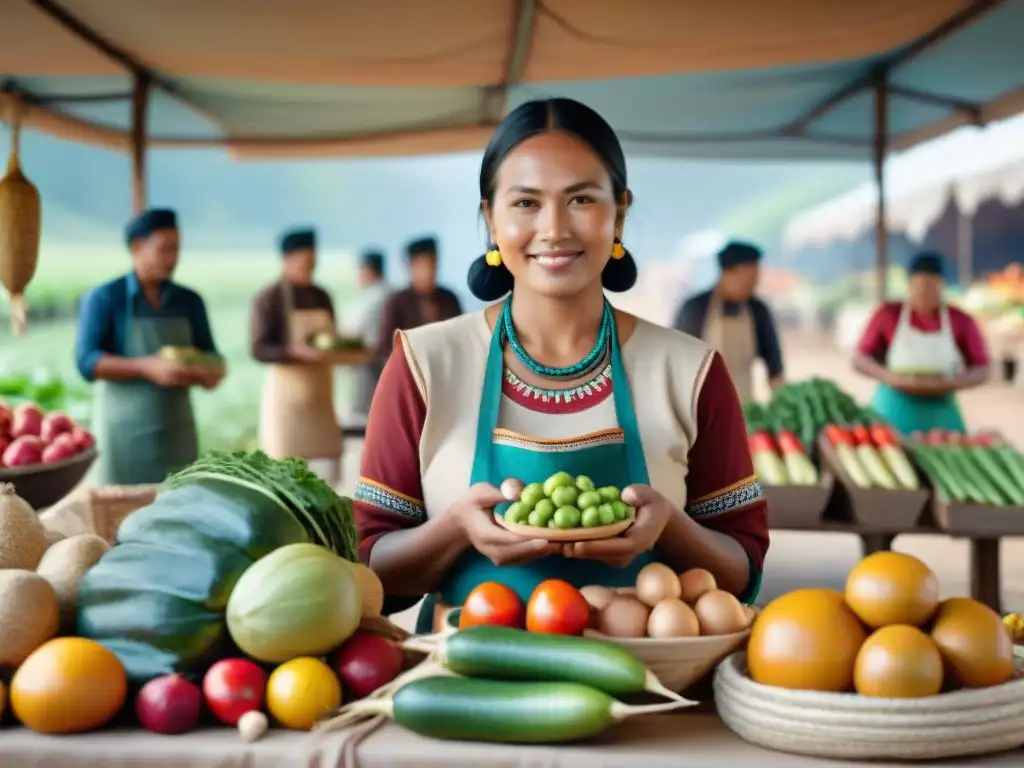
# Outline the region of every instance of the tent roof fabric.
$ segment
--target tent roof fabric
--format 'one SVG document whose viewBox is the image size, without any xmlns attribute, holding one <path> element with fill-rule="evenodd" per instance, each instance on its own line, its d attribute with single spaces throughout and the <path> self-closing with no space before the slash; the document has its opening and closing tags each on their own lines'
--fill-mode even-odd
<svg viewBox="0 0 1024 768">
<path fill-rule="evenodd" d="M 982 129 L 966 128 L 897 156 L 885 166 L 887 229 L 904 233 L 914 242 L 921 242 L 930 228 L 942 215 L 952 198 L 962 213 L 973 215 L 984 200 L 995 198 L 1010 206 L 1024 201 L 1024 116 L 1018 116 Z M 793 250 L 826 245 L 839 240 L 853 241 L 874 228 L 879 187 L 874 181 L 869 181 L 794 216 L 786 225 L 783 235 L 784 246 Z"/>
<path fill-rule="evenodd" d="M 223 146 L 242 157 L 363 156 L 468 151 L 483 146 L 503 112 L 527 99 L 556 95 L 580 98 L 607 116 L 632 153 L 707 157 L 865 159 L 871 156 L 875 108 L 870 76 L 885 68 L 892 95 L 889 116 L 892 149 L 900 149 L 962 125 L 1007 116 L 1024 108 L 1024 53 L 1015 31 L 1024 28 L 1024 0 L 863 0 L 859 3 L 812 0 L 675 0 L 434 0 L 384 0 L 360 4 L 321 0 L 4 0 L 0 5 L 0 85 L 19 96 L 27 125 L 59 135 L 126 151 L 130 146 L 132 75 L 142 72 L 152 84 L 147 123 L 152 146 Z"/>
</svg>

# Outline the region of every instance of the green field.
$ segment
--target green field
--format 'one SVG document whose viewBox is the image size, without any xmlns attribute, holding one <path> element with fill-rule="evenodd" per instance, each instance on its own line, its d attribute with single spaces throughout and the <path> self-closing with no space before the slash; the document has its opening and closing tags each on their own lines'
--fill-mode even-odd
<svg viewBox="0 0 1024 768">
<path fill-rule="evenodd" d="M 277 278 L 280 265 L 272 253 L 197 252 L 184 249 L 176 280 L 203 294 L 218 348 L 227 360 L 228 376 L 215 392 L 196 389 L 193 394 L 202 448 L 245 448 L 253 446 L 257 431 L 259 397 L 263 374 L 262 367 L 249 357 L 248 321 L 249 303 L 258 289 Z M 75 323 L 73 319 L 32 322 L 32 307 L 69 309 L 90 287 L 127 271 L 129 259 L 119 247 L 105 250 L 44 242 L 36 275 L 26 294 L 31 309 L 28 334 L 17 339 L 10 335 L 5 299 L 0 303 L 3 313 L 0 330 L 0 378 L 27 375 L 38 381 L 60 381 L 66 391 L 63 404 L 78 419 L 88 418 L 90 388 L 77 373 L 74 362 Z M 323 253 L 317 279 L 334 296 L 337 313 L 344 318 L 346 298 L 355 294 L 353 261 L 349 253 Z M 341 370 L 336 377 L 337 406 L 339 413 L 346 413 L 352 385 L 351 375 Z"/>
</svg>

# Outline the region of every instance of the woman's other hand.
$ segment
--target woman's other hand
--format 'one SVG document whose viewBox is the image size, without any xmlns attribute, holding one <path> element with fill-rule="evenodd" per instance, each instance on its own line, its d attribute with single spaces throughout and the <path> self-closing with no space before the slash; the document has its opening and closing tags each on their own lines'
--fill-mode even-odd
<svg viewBox="0 0 1024 768">
<path fill-rule="evenodd" d="M 564 546 L 563 553 L 566 557 L 597 560 L 612 566 L 623 568 L 629 565 L 637 556 L 654 548 L 672 515 L 682 513 L 663 496 L 648 485 L 634 484 L 624 489 L 621 495 L 622 501 L 636 509 L 636 520 L 623 535 L 607 539 L 569 543 Z"/>
<path fill-rule="evenodd" d="M 494 508 L 499 504 L 517 498 L 522 486 L 518 481 L 507 480 L 501 485 L 505 492 L 488 483 L 479 483 L 471 487 L 465 497 L 455 504 L 450 513 L 455 515 L 466 538 L 475 549 L 498 566 L 526 563 L 558 552 L 562 545 L 542 539 L 525 539 L 507 530 L 496 523 L 493 516 Z"/>
</svg>

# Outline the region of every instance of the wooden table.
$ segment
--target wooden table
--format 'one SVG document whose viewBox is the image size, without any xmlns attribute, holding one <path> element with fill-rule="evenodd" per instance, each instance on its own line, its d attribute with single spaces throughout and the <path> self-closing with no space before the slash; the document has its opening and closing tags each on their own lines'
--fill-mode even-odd
<svg viewBox="0 0 1024 768">
<path fill-rule="evenodd" d="M 78 736 L 44 737 L 15 727 L 0 732 L 0 765 L 21 768 L 255 768 L 531 768 L 720 768 L 724 765 L 746 768 L 804 768 L 815 765 L 833 768 L 864 768 L 865 763 L 817 759 L 768 751 L 743 741 L 729 731 L 715 714 L 706 710 L 638 718 L 621 724 L 598 739 L 574 746 L 511 746 L 487 744 L 440 742 L 419 737 L 389 723 L 354 748 L 355 760 L 344 760 L 346 733 L 316 734 L 273 731 L 257 743 L 245 744 L 233 729 L 201 730 L 184 736 L 159 736 L 136 730 L 113 730 Z M 955 760 L 955 766 L 1021 766 L 1024 756 L 1020 751 L 987 757 Z M 890 763 L 870 763 L 876 767 Z"/>
</svg>

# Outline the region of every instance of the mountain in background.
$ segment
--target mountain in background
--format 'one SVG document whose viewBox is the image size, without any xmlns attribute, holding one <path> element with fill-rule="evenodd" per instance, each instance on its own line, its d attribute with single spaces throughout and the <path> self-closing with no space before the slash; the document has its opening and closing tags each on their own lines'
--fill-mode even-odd
<svg viewBox="0 0 1024 768">
<path fill-rule="evenodd" d="M 180 213 L 186 247 L 273 253 L 278 232 L 291 225 L 312 224 L 319 228 L 323 249 L 354 252 L 373 244 L 397 256 L 404 241 L 431 232 L 440 238 L 442 280 L 461 287 L 467 264 L 484 250 L 485 233 L 478 214 L 479 153 L 432 157 L 303 162 L 237 162 L 216 150 L 156 150 L 149 157 L 149 204 L 173 207 Z M 846 164 L 756 164 L 634 158 L 630 162 L 630 183 L 636 201 L 628 222 L 625 240 L 640 262 L 670 257 L 678 240 L 691 231 L 719 228 L 728 235 L 751 237 L 764 243 L 771 259 L 778 246 L 779 229 L 787 217 L 813 201 L 856 184 L 869 176 L 867 166 Z M 58 241 L 121 248 L 120 232 L 130 213 L 130 163 L 127 156 L 30 132 L 23 136 L 23 169 L 41 191 L 44 204 L 44 236 Z M 405 270 L 392 268 L 395 278 Z"/>
</svg>

